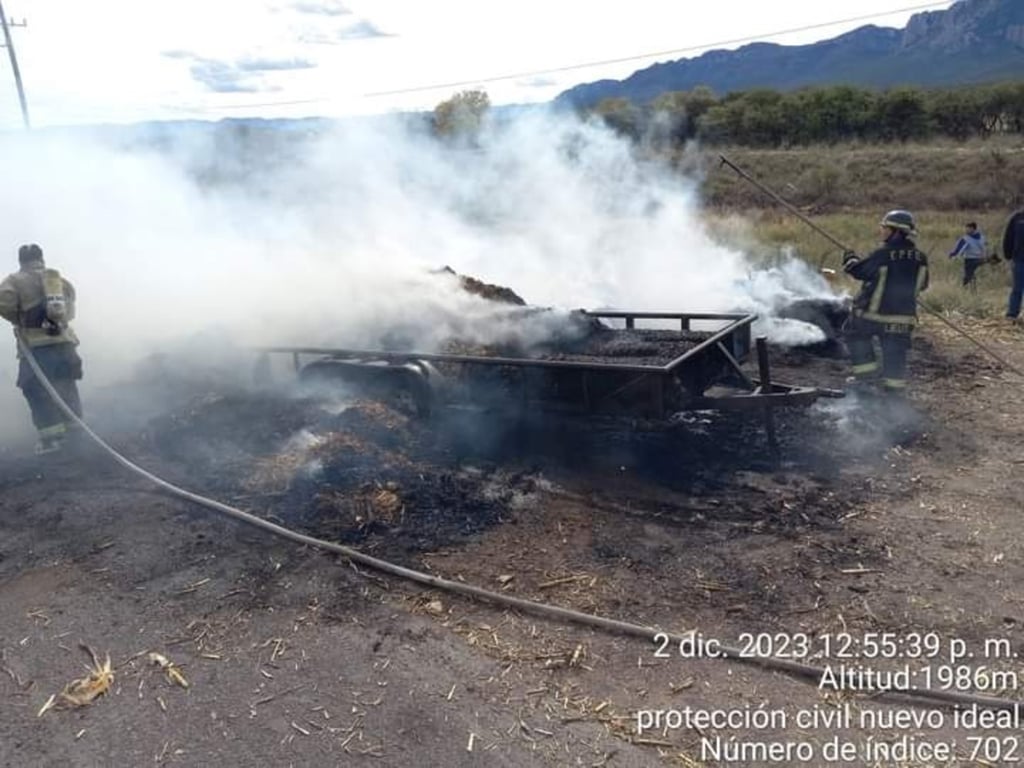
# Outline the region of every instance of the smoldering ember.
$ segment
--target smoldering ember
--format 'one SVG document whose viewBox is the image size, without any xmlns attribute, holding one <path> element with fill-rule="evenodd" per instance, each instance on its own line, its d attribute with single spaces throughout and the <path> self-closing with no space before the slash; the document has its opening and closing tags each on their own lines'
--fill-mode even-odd
<svg viewBox="0 0 1024 768">
<path fill-rule="evenodd" d="M 212 134 L 83 137 L 42 132 L 11 138 L 9 217 L 0 227 L 24 247 L 24 269 L 0 291 L 0 304 L 35 289 L 13 316 L 19 332 L 0 355 L 10 387 L 0 393 L 0 765 L 660 765 L 819 764 L 830 753 L 852 765 L 943 755 L 994 764 L 1015 759 L 1022 629 L 1018 450 L 1022 408 L 1020 328 L 984 307 L 1011 277 L 986 260 L 973 291 L 936 242 L 963 223 L 939 210 L 837 210 L 825 195 L 799 197 L 825 177 L 771 153 L 807 160 L 798 148 L 735 153 L 684 146 L 666 156 L 599 119 L 528 111 L 452 136 L 404 117 L 293 130 L 223 125 Z M 742 174 L 773 193 L 759 208 L 710 202 Z M 853 180 L 866 148 L 836 148 Z"/>
</svg>

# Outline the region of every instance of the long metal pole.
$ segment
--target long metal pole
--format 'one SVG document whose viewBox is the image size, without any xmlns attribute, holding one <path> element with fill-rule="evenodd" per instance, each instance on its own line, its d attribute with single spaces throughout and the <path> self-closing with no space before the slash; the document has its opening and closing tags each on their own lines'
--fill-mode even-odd
<svg viewBox="0 0 1024 768">
<path fill-rule="evenodd" d="M 744 179 L 780 204 L 829 241 L 844 251 L 848 249 L 844 244 L 818 225 L 795 206 L 786 200 L 774 191 L 750 175 L 732 162 L 724 155 L 719 155 L 721 163 L 729 167 Z"/>
<path fill-rule="evenodd" d="M 773 199 L 800 219 L 815 231 L 845 252 L 852 249 L 815 223 L 801 211 L 763 183 L 755 179 L 742 169 L 727 159 L 724 155 L 720 155 L 721 163 L 729 167 L 744 179 Z M 925 303 L 918 298 L 917 305 L 982 350 L 1013 373 L 1024 379 L 1024 371 L 1011 363 L 947 318 L 938 310 Z"/>
<path fill-rule="evenodd" d="M 23 85 L 12 38 L 10 32 L 8 20 L 2 5 L 2 0 L 0 0 L 0 25 L 2 25 L 5 43 L 8 52 L 12 70 L 14 76 L 20 104 L 24 125 L 27 131 L 31 128 L 26 96 Z"/>
</svg>

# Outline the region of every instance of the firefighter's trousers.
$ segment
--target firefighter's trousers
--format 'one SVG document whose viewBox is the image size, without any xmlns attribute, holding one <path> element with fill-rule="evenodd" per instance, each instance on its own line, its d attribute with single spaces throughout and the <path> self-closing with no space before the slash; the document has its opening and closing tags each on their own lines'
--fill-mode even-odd
<svg viewBox="0 0 1024 768">
<path fill-rule="evenodd" d="M 81 416 L 82 409 L 76 381 L 82 378 L 82 363 L 73 344 L 56 344 L 34 347 L 32 353 L 40 367 L 62 398 L 77 415 Z M 17 382 L 29 404 L 34 425 L 43 440 L 62 437 L 72 425 L 70 421 L 58 406 L 31 369 L 27 360 L 21 358 Z"/>
<path fill-rule="evenodd" d="M 907 385 L 907 359 L 911 344 L 911 335 L 912 327 L 907 325 L 888 325 L 852 316 L 846 329 L 846 341 L 850 353 L 853 373 L 857 379 L 877 379 L 881 373 L 881 383 L 886 390 L 903 391 Z M 874 342 L 875 337 L 879 340 L 881 352 L 881 365 L 877 359 Z"/>
</svg>

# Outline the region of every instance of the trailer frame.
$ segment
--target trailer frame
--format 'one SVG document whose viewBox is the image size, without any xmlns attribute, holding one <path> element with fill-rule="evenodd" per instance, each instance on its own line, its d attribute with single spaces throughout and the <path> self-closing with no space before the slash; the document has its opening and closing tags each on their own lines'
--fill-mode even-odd
<svg viewBox="0 0 1024 768">
<path fill-rule="evenodd" d="M 621 323 L 625 331 L 637 330 L 639 322 L 676 325 L 681 332 L 694 331 L 697 324 L 718 324 L 704 340 L 662 365 L 584 360 L 436 353 L 400 350 L 275 346 L 257 348 L 262 354 L 291 354 L 294 368 L 300 376 L 318 374 L 349 380 L 387 381 L 410 390 L 421 414 L 427 415 L 438 405 L 438 385 L 443 378 L 437 367 L 501 368 L 509 378 L 521 381 L 520 406 L 531 405 L 594 414 L 602 412 L 664 420 L 671 413 L 686 410 L 724 410 L 762 412 L 771 443 L 775 443 L 774 408 L 808 405 L 823 397 L 843 397 L 842 391 L 794 385 L 772 380 L 766 341 L 761 337 L 752 342 L 752 325 L 757 315 L 741 313 L 665 312 L 618 310 L 582 311 L 586 318 Z M 758 375 L 750 376 L 741 365 L 756 350 Z M 538 382 L 556 383 L 557 397 L 543 394 Z M 302 356 L 316 356 L 315 360 L 304 365 Z"/>
</svg>

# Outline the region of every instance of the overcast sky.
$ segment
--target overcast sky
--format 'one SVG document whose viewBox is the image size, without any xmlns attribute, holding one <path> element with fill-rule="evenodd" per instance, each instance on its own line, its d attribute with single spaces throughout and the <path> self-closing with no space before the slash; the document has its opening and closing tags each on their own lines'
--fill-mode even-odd
<svg viewBox="0 0 1024 768">
<path fill-rule="evenodd" d="M 828 38 L 866 23 L 902 28 L 912 12 L 894 10 L 926 3 L 912 0 L 663 0 L 519 0 L 512 2 L 473 0 L 91 0 L 3 0 L 7 15 L 29 26 L 12 30 L 34 124 L 44 125 L 237 116 L 289 117 L 384 112 L 389 110 L 430 108 L 456 91 L 475 86 L 486 89 L 494 103 L 544 102 L 571 85 L 609 77 L 620 78 L 656 62 L 698 55 L 697 47 L 738 47 L 716 43 L 748 37 L 793 45 Z M 5 58 L 0 60 L 0 129 L 21 123 L 13 80 Z M 486 82 L 490 78 L 667 51 L 681 52 L 598 66 Z M 839 23 L 799 33 L 772 35 L 778 31 L 873 14 L 886 14 L 870 21 Z M 949 7 L 953 2 L 938 2 L 934 9 Z"/>
</svg>

